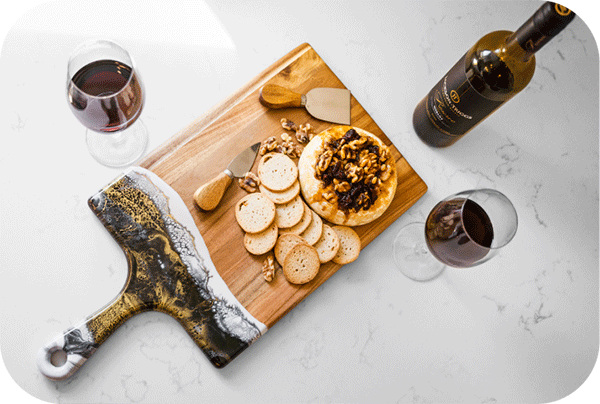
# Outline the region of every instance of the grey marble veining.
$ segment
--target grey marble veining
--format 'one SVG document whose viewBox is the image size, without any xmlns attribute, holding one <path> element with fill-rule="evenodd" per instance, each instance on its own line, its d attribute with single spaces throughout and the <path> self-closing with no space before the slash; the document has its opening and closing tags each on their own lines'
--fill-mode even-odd
<svg viewBox="0 0 600 404">
<path fill-rule="evenodd" d="M 0 167 L 2 191 L 0 235 L 3 301 L 1 347 L 5 367 L 25 396 L 52 402 L 105 403 L 269 402 L 504 403 L 584 402 L 597 394 L 597 371 L 586 381 L 598 357 L 598 265 L 599 151 L 598 47 L 587 23 L 595 18 L 589 14 L 581 16 L 538 53 L 534 78 L 527 88 L 454 146 L 441 150 L 428 148 L 415 136 L 411 121 L 414 106 L 481 34 L 497 29 L 515 29 L 540 5 L 535 1 L 383 1 L 367 2 L 339 1 L 291 3 L 270 1 L 146 2 L 78 2 L 67 0 L 43 4 L 25 13 L 4 38 L 0 68 L 2 88 Z M 125 281 L 126 263 L 122 253 L 85 205 L 86 199 L 121 172 L 98 165 L 85 149 L 84 130 L 68 110 L 64 89 L 68 54 L 83 39 L 108 36 L 120 42 L 135 58 L 148 91 L 142 118 L 149 129 L 152 150 L 302 42 L 309 42 L 393 142 L 429 187 L 429 192 L 363 251 L 358 260 L 344 267 L 223 370 L 215 370 L 176 321 L 161 313 L 144 313 L 129 320 L 110 337 L 78 373 L 66 382 L 50 382 L 35 367 L 35 353 L 49 338 L 95 311 L 118 293 Z M 516 206 L 520 226 L 513 241 L 494 259 L 471 270 L 448 269 L 432 282 L 411 282 L 396 269 L 389 249 L 397 231 L 407 223 L 423 220 L 440 198 L 473 187 L 489 187 L 505 193 Z"/>
</svg>

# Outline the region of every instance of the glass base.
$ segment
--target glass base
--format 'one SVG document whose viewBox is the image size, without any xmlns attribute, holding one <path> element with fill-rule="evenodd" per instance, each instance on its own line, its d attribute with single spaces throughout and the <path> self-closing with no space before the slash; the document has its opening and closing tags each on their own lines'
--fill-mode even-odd
<svg viewBox="0 0 600 404">
<path fill-rule="evenodd" d="M 138 119 L 133 125 L 124 130 L 111 133 L 100 133 L 88 129 L 86 132 L 86 139 L 89 152 L 99 163 L 109 167 L 124 167 L 134 163 L 145 153 L 148 142 L 148 133 L 146 128 L 142 121 Z"/>
<path fill-rule="evenodd" d="M 395 264 L 404 275 L 413 280 L 420 281 L 425 281 L 430 280 L 438 276 L 444 270 L 445 265 L 436 259 L 430 252 L 426 244 L 424 231 L 425 223 L 410 223 L 398 231 L 393 243 L 393 255 Z"/>
</svg>

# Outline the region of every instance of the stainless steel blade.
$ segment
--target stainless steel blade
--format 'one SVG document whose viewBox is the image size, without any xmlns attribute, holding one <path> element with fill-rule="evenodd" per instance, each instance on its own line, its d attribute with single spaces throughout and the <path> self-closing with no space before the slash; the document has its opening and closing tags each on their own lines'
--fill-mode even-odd
<svg viewBox="0 0 600 404">
<path fill-rule="evenodd" d="M 305 106 L 308 112 L 314 117 L 325 121 L 347 125 L 350 125 L 351 106 L 350 105 L 351 95 L 350 91 L 346 89 L 328 88 L 314 88 L 307 92 L 306 97 L 306 102 Z"/>
<path fill-rule="evenodd" d="M 243 151 L 234 158 L 230 163 L 227 168 L 232 175 L 237 178 L 245 176 L 243 175 L 250 170 L 258 153 L 261 143 L 262 142 L 257 142 Z"/>
</svg>

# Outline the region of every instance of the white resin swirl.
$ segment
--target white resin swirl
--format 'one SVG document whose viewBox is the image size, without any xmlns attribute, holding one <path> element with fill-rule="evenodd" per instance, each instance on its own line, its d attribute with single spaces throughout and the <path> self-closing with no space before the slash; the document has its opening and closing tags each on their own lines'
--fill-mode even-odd
<svg viewBox="0 0 600 404">
<path fill-rule="evenodd" d="M 266 332 L 267 326 L 254 318 L 233 295 L 217 271 L 202 237 L 196 226 L 192 217 L 181 197 L 167 184 L 160 177 L 148 170 L 138 167 L 134 167 L 124 176 L 135 181 L 137 187 L 150 197 L 161 213 L 164 223 L 175 248 L 189 272 L 198 284 L 199 293 L 209 293 L 205 298 L 217 298 L 212 308 L 215 320 L 221 329 L 245 342 L 250 343 Z M 136 179 L 132 172 L 142 175 Z M 139 179 L 146 178 L 147 182 Z"/>
</svg>

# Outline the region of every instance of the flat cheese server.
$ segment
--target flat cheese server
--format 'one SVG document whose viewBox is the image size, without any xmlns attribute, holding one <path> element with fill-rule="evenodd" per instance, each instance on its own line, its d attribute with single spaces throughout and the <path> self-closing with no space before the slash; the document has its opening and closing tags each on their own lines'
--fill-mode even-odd
<svg viewBox="0 0 600 404">
<path fill-rule="evenodd" d="M 309 114 L 318 119 L 334 123 L 346 125 L 350 125 L 351 107 L 351 94 L 349 90 L 336 88 L 313 88 L 304 95 L 292 91 L 284 87 L 272 84 L 267 84 L 260 90 L 259 100 L 264 106 L 274 109 L 278 109 L 292 107 L 305 107 Z"/>
<path fill-rule="evenodd" d="M 231 183 L 233 178 L 238 178 L 242 177 L 251 169 L 261 144 L 261 141 L 249 147 L 236 156 L 230 163 L 227 168 L 213 179 L 196 190 L 194 194 L 194 199 L 197 205 L 205 211 L 209 211 L 215 208 L 219 203 L 225 192 Z"/>
</svg>

